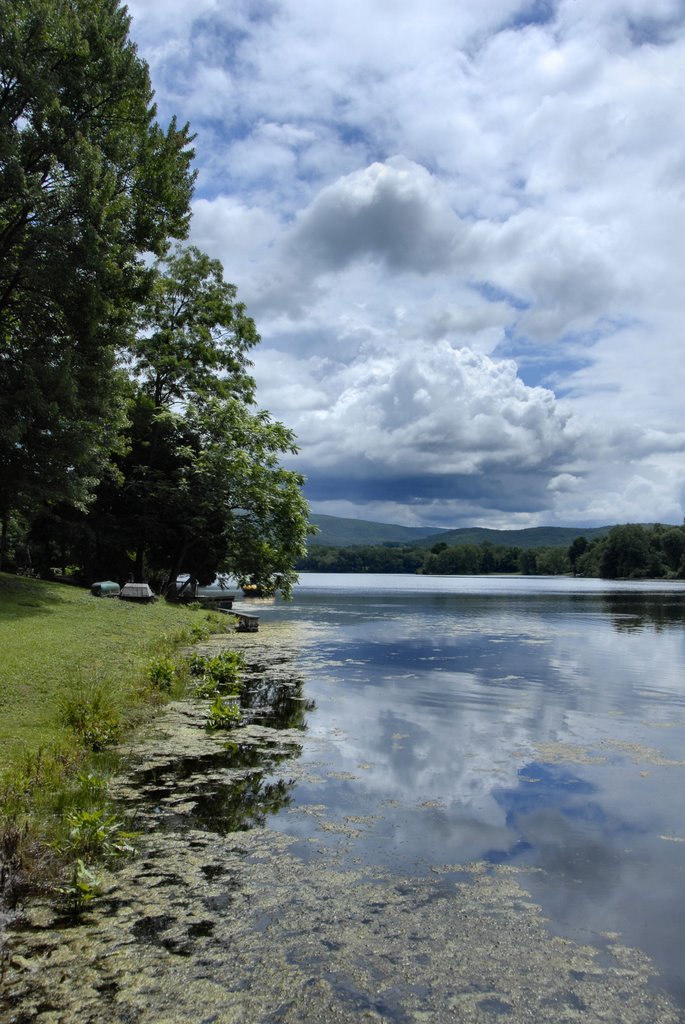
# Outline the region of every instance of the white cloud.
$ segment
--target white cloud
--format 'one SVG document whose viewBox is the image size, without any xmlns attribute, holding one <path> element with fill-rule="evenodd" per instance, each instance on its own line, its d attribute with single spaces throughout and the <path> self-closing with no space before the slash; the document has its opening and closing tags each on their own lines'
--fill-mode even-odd
<svg viewBox="0 0 685 1024">
<path fill-rule="evenodd" d="M 353 478 L 372 495 L 384 480 L 391 489 L 400 481 L 414 481 L 419 488 L 423 479 L 445 480 L 445 499 L 451 488 L 464 488 L 464 478 L 503 472 L 513 481 L 518 476 L 526 488 L 531 474 L 553 475 L 552 467 L 563 466 L 574 454 L 576 435 L 568 413 L 561 412 L 550 390 L 527 387 L 516 375 L 514 364 L 467 350 L 454 349 L 445 343 L 417 346 L 412 350 L 378 352 L 345 365 L 318 359 L 295 364 L 302 369 L 301 392 L 295 388 L 282 398 L 282 380 L 288 376 L 287 357 L 262 353 L 256 364 L 263 401 L 287 408 L 288 420 L 308 443 L 302 458 L 305 473 L 334 473 Z"/>
<path fill-rule="evenodd" d="M 683 63 L 685 59 L 685 15 L 678 0 L 560 0 L 547 11 L 513 0 L 496 0 L 480 7 L 458 0 L 333 2 L 239 0 L 228 7 L 214 0 L 132 0 L 133 34 L 150 64 L 162 114 L 190 118 L 198 136 L 199 179 L 192 239 L 223 260 L 265 338 L 256 364 L 264 403 L 298 430 L 304 463 L 339 508 L 347 473 L 394 480 L 400 468 L 414 475 L 403 498 L 399 483 L 390 497 L 357 491 L 351 507 L 384 510 L 400 521 L 451 516 L 525 525 L 524 520 L 596 522 L 631 517 L 680 520 L 684 485 L 681 449 L 681 280 L 685 251 Z M 468 477 L 472 485 L 450 495 L 453 474 Z M 558 392 L 526 387 L 523 380 L 549 382 Z M 499 500 L 492 481 L 493 465 L 501 475 Z M 416 508 L 423 471 L 425 492 Z"/>
</svg>

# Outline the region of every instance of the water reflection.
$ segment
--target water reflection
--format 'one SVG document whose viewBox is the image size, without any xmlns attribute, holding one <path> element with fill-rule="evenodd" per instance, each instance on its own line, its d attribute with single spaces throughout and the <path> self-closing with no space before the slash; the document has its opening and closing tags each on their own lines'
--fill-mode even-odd
<svg viewBox="0 0 685 1024">
<path fill-rule="evenodd" d="M 269 744 L 238 743 L 230 742 L 223 750 L 209 754 L 175 759 L 168 764 L 138 771 L 133 776 L 133 782 L 145 802 L 156 802 L 164 814 L 160 824 L 166 829 L 199 828 L 223 835 L 263 825 L 269 815 L 274 815 L 290 804 L 294 781 L 275 777 L 276 767 L 300 753 L 300 746 L 292 745 L 286 750 L 269 750 Z"/>
<path fill-rule="evenodd" d="M 649 625 L 653 625 L 656 631 L 661 631 L 673 625 L 682 627 L 685 622 L 685 596 L 681 593 L 654 594 L 630 593 L 622 592 L 609 594 L 604 599 L 606 610 L 611 618 L 611 623 L 617 631 L 630 632 L 638 631 Z"/>
<path fill-rule="evenodd" d="M 300 593 L 292 607 L 274 609 L 275 619 L 306 622 L 313 643 L 303 645 L 300 663 L 317 710 L 309 720 L 309 735 L 318 746 L 303 745 L 303 761 L 320 759 L 323 744 L 328 771 L 313 782 L 298 785 L 287 813 L 276 816 L 274 826 L 301 838 L 339 844 L 342 857 L 410 872 L 479 859 L 531 868 L 530 887 L 558 930 L 598 941 L 601 933 L 615 931 L 656 958 L 682 999 L 685 975 L 679 952 L 685 935 L 685 788 L 682 784 L 685 731 L 685 642 L 683 593 L 627 592 L 492 594 Z M 335 828 L 322 837 L 320 818 L 311 810 L 323 805 Z"/>
<path fill-rule="evenodd" d="M 307 727 L 307 714 L 315 710 L 316 706 L 313 700 L 305 698 L 303 694 L 304 681 L 303 677 L 273 678 L 263 666 L 257 662 L 246 675 L 246 684 L 241 694 L 241 708 L 247 720 L 278 729 L 290 729 L 304 731 Z"/>
</svg>

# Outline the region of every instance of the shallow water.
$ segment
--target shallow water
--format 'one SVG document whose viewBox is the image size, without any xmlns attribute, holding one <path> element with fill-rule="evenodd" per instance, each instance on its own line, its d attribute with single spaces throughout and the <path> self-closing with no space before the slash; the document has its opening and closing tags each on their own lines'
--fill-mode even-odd
<svg viewBox="0 0 685 1024">
<path fill-rule="evenodd" d="M 304 841 L 296 849 L 309 859 L 318 819 L 308 810 L 324 805 L 329 822 L 326 838 L 350 864 L 380 865 L 397 873 L 425 874 L 435 865 L 481 861 L 529 868 L 525 884 L 558 933 L 591 942 L 612 931 L 656 960 L 671 991 L 685 1003 L 685 587 L 611 585 L 600 581 L 325 577 L 305 577 L 291 605 L 263 606 L 261 622 L 291 621 L 301 646 L 300 667 L 317 711 L 309 716 L 302 760 L 328 766 L 325 774 L 295 787 L 288 804 L 270 820 L 270 826 Z"/>
<path fill-rule="evenodd" d="M 5 952 L 0 1009 L 13 1024 L 216 1022 L 220 1024 L 299 1024 L 379 1022 L 558 1024 L 580 1020 L 636 1024 L 682 1024 L 685 1014 L 684 931 L 685 587 L 608 587 L 598 581 L 304 577 L 292 603 L 254 601 L 261 632 L 228 638 L 249 660 L 244 726 L 223 736 L 203 729 L 206 703 L 190 700 L 173 705 L 130 751 L 130 767 L 114 790 L 141 833 L 139 857 L 105 878 L 103 896 L 76 919 L 65 917 L 50 899 L 36 902 L 17 925 Z"/>
</svg>

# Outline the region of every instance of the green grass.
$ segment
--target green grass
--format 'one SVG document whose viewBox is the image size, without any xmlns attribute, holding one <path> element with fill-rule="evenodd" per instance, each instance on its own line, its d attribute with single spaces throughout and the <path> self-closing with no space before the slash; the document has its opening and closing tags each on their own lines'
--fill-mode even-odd
<svg viewBox="0 0 685 1024">
<path fill-rule="evenodd" d="M 188 671 L 187 659 L 174 654 L 178 646 L 226 627 L 225 620 L 217 614 L 161 602 L 143 605 L 90 596 L 90 592 L 58 584 L 0 574 L 0 895 L 11 904 L 25 891 L 41 887 L 63 894 L 76 907 L 94 896 L 97 888 L 90 862 L 129 851 L 126 827 L 107 795 L 108 779 L 120 762 L 114 746 L 133 726 L 153 714 L 156 707 L 184 691 Z"/>
<path fill-rule="evenodd" d="M 160 601 L 146 606 L 113 599 L 92 597 L 88 591 L 54 583 L 0 574 L 0 774 L 25 754 L 61 740 L 64 729 L 60 710 L 75 692 L 105 691 L 120 708 L 125 718 L 139 702 L 151 658 L 166 653 L 189 635 L 204 614 Z"/>
</svg>

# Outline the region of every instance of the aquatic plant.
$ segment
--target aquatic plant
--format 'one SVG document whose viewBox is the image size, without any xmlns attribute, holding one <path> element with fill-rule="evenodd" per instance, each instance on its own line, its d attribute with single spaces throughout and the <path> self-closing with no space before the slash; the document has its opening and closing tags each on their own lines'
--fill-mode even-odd
<svg viewBox="0 0 685 1024">
<path fill-rule="evenodd" d="M 215 697 L 218 693 L 218 688 L 216 682 L 210 675 L 202 678 L 195 688 L 194 695 L 199 698 L 210 698 Z"/>
<path fill-rule="evenodd" d="M 136 852 L 132 842 L 137 834 L 126 830 L 124 823 L 103 806 L 93 810 L 81 809 L 70 812 L 66 817 L 68 832 L 67 838 L 58 844 L 59 852 L 71 855 L 78 860 L 90 861 L 96 859 L 115 859 Z"/>
<path fill-rule="evenodd" d="M 189 666 L 192 676 L 203 676 L 203 681 L 211 685 L 213 691 L 226 692 L 230 689 L 235 691 L 239 683 L 239 676 L 245 664 L 243 656 L 239 651 L 225 650 L 214 656 L 205 656 L 196 654 L 190 659 Z"/>
<path fill-rule="evenodd" d="M 207 727 L 211 729 L 225 729 L 234 727 L 240 722 L 241 716 L 241 712 L 237 700 L 223 697 L 218 693 L 210 707 L 207 722 Z"/>
<path fill-rule="evenodd" d="M 72 911 L 77 912 L 82 908 L 84 904 L 91 901 L 100 895 L 100 882 L 95 872 L 88 868 L 82 859 L 77 859 L 73 866 L 69 884 L 65 886 L 56 887 L 56 893 L 66 899 Z"/>
<path fill-rule="evenodd" d="M 153 688 L 167 694 L 171 692 L 174 681 L 176 677 L 176 667 L 173 661 L 168 657 L 163 655 L 152 659 L 148 667 L 147 673 L 147 677 Z"/>
</svg>

